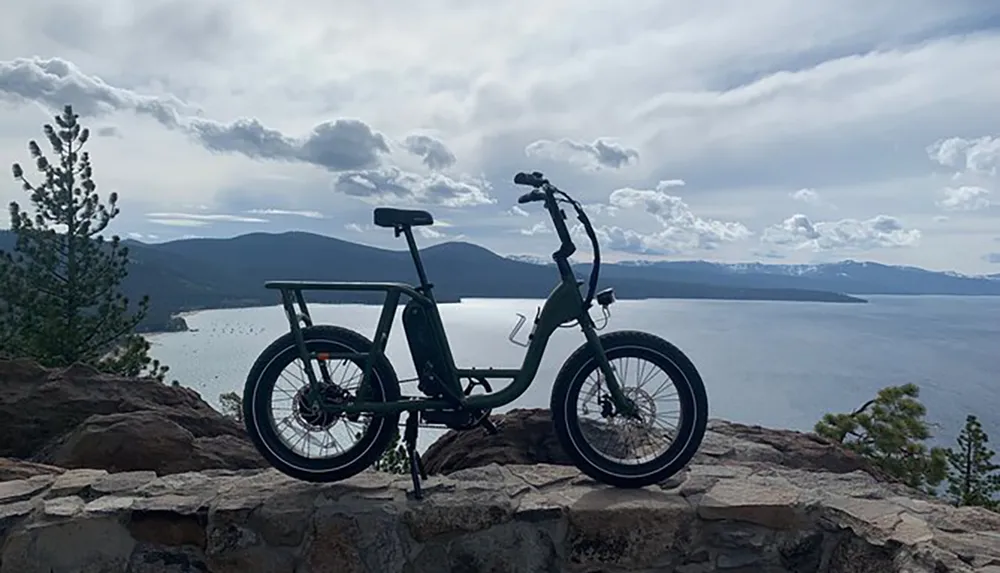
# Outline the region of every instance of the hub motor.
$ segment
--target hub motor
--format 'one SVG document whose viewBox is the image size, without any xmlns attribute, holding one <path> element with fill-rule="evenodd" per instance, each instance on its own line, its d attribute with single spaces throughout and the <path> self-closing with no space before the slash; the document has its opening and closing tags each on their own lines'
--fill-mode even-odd
<svg viewBox="0 0 1000 573">
<path fill-rule="evenodd" d="M 308 394 L 308 387 L 303 387 L 297 391 L 294 401 L 294 412 L 296 417 L 305 425 L 313 429 L 325 430 L 332 426 L 341 418 L 341 414 L 325 412 L 320 404 L 310 400 Z M 320 400 L 323 404 L 332 405 L 343 405 L 348 402 L 349 396 L 344 390 L 335 385 L 324 385 L 320 388 Z"/>
</svg>

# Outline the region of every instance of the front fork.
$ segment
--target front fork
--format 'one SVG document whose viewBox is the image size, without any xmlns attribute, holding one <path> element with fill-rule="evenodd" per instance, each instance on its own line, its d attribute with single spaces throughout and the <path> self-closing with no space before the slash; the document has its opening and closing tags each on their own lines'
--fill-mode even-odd
<svg viewBox="0 0 1000 573">
<path fill-rule="evenodd" d="M 617 379 L 617 374 L 611 365 L 592 321 L 589 320 L 589 315 L 585 315 L 586 319 L 581 321 L 581 326 L 589 346 L 597 360 L 600 371 L 603 375 L 613 403 L 618 413 L 628 418 L 638 418 L 639 412 L 638 407 L 634 401 L 626 397 Z"/>
</svg>

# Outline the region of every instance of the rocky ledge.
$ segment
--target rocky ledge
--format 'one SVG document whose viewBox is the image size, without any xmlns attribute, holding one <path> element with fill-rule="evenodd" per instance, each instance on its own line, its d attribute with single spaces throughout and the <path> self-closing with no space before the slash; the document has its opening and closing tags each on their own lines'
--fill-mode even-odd
<svg viewBox="0 0 1000 573">
<path fill-rule="evenodd" d="M 492 465 L 460 470 L 426 481 L 426 499 L 417 502 L 408 496 L 408 478 L 370 471 L 339 484 L 315 485 L 294 481 L 272 470 L 212 470 L 159 476 L 150 471 L 114 473 L 84 469 L 51 472 L 46 468 L 24 469 L 39 475 L 0 483 L 0 573 L 197 572 L 337 573 L 666 572 L 731 572 L 1000 573 L 1000 515 L 977 508 L 956 508 L 940 503 L 913 499 L 895 485 L 882 483 L 863 471 L 833 474 L 749 462 L 722 466 L 694 465 L 671 482 L 639 490 L 620 490 L 597 485 L 570 467 L 550 465 Z"/>
</svg>

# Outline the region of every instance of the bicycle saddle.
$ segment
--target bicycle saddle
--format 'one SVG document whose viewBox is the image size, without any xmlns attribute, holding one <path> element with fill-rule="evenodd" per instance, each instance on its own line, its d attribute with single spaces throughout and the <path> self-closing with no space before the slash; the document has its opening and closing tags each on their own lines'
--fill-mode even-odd
<svg viewBox="0 0 1000 573">
<path fill-rule="evenodd" d="M 376 208 L 374 211 L 374 225 L 389 228 L 401 227 L 424 226 L 433 225 L 434 222 L 431 214 L 425 211 L 419 210 L 410 210 L 390 208 Z"/>
</svg>

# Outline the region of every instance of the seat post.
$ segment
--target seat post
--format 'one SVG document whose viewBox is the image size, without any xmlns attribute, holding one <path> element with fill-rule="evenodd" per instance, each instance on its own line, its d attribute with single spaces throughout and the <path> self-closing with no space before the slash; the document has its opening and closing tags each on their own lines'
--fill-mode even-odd
<svg viewBox="0 0 1000 573">
<path fill-rule="evenodd" d="M 405 236 L 409 250 L 417 272 L 420 283 L 421 289 L 425 295 L 429 295 L 429 292 L 432 286 L 428 281 L 425 270 L 423 266 L 415 240 L 410 226 L 402 226 L 401 231 Z"/>
</svg>

